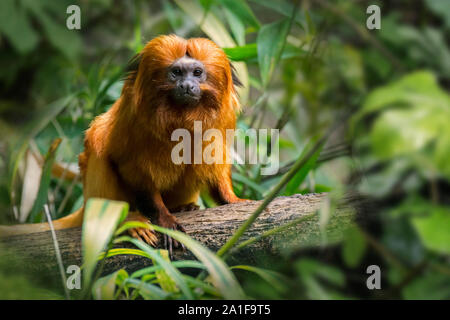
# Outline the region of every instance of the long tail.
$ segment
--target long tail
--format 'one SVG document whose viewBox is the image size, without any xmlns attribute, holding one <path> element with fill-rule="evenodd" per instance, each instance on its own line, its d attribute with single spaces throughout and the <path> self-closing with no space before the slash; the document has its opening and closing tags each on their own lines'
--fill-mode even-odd
<svg viewBox="0 0 450 320">
<path fill-rule="evenodd" d="M 40 232 L 42 232 L 50 230 L 49 224 L 46 221 L 45 223 L 27 224 L 21 224 L 9 226 L 0 226 L 0 237 L 8 237 L 18 235 Z M 81 208 L 76 211 L 62 218 L 53 221 L 53 225 L 55 230 L 57 230 L 75 227 L 81 226 L 83 221 L 84 208 Z"/>
</svg>

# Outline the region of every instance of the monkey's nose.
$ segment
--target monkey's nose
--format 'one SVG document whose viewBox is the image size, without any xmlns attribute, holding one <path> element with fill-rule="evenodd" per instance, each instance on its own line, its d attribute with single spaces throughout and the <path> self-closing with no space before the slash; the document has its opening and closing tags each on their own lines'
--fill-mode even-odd
<svg viewBox="0 0 450 320">
<path fill-rule="evenodd" d="M 197 95 L 199 94 L 200 90 L 197 84 L 191 81 L 184 81 L 180 86 L 181 89 L 184 94 Z"/>
</svg>

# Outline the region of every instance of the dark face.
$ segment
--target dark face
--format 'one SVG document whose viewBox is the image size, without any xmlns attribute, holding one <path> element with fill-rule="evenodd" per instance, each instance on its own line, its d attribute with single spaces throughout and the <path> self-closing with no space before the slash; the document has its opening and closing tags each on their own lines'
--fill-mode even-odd
<svg viewBox="0 0 450 320">
<path fill-rule="evenodd" d="M 176 61 L 169 67 L 168 74 L 168 81 L 174 85 L 174 87 L 171 91 L 171 96 L 177 104 L 188 105 L 196 104 L 200 100 L 202 92 L 201 93 L 200 84 L 206 81 L 206 74 L 205 69 L 202 63 L 192 58 L 186 56 Z"/>
</svg>

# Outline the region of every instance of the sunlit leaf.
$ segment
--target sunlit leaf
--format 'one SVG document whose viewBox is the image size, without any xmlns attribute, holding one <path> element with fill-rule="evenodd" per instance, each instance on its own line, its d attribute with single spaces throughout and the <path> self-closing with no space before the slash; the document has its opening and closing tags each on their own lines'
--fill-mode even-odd
<svg viewBox="0 0 450 320">
<path fill-rule="evenodd" d="M 120 222 L 122 222 L 126 217 L 128 213 L 128 203 L 116 201 L 92 198 L 87 201 L 84 211 L 84 216 L 82 232 L 82 249 L 84 265 L 84 274 L 83 281 L 86 289 L 91 280 L 92 274 L 98 261 L 97 258 L 110 242 L 114 232 Z"/>
<path fill-rule="evenodd" d="M 376 115 L 370 135 L 371 144 L 377 157 L 387 160 L 404 156 L 409 156 L 409 163 L 420 171 L 426 174 L 441 172 L 450 178 L 450 168 L 446 160 L 450 144 L 450 128 L 447 123 L 450 118 L 450 96 L 440 87 L 434 74 L 426 71 L 419 71 L 407 75 L 396 81 L 375 90 L 368 96 L 362 108 L 355 116 L 353 120 L 353 125 L 357 124 L 362 119 L 369 115 Z M 414 155 L 420 154 L 421 163 L 416 163 L 417 159 Z"/>
<path fill-rule="evenodd" d="M 450 209 L 446 207 L 434 206 L 430 206 L 426 216 L 422 217 L 414 217 L 412 220 L 413 225 L 422 239 L 425 246 L 430 249 L 441 253 L 450 254 Z"/>
</svg>

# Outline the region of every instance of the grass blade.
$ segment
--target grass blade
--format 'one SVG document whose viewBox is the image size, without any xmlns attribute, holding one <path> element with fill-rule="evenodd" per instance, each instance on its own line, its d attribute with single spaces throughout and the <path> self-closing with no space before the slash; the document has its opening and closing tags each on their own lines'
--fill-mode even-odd
<svg viewBox="0 0 450 320">
<path fill-rule="evenodd" d="M 184 244 L 204 265 L 212 279 L 213 284 L 226 299 L 244 299 L 245 297 L 242 289 L 234 276 L 225 263 L 211 251 L 192 238 L 185 234 L 177 231 L 171 230 L 154 225 L 151 226 L 157 231 L 165 234 Z"/>
<path fill-rule="evenodd" d="M 168 261 L 155 249 L 146 244 L 141 241 L 134 239 L 130 237 L 125 236 L 122 237 L 123 241 L 127 241 L 132 243 L 140 249 L 149 255 L 153 261 L 162 266 L 162 267 L 170 278 L 176 283 L 178 287 L 183 293 L 187 299 L 194 299 L 194 296 L 187 284 L 182 277 L 181 273 L 172 265 L 170 261 Z"/>
<path fill-rule="evenodd" d="M 43 221 L 42 209 L 47 202 L 49 188 L 51 180 L 51 173 L 56 154 L 57 149 L 60 144 L 62 140 L 60 138 L 56 138 L 52 143 L 45 157 L 38 193 L 29 217 L 30 221 L 35 223 Z"/>
</svg>

